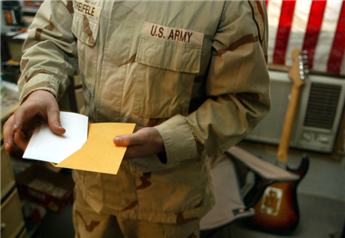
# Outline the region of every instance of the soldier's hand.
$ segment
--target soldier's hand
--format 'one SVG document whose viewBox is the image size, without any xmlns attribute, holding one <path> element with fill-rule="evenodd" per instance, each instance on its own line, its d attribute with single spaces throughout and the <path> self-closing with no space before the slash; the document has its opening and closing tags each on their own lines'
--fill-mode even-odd
<svg viewBox="0 0 345 238">
<path fill-rule="evenodd" d="M 4 143 L 6 151 L 9 152 L 13 149 L 15 142 L 23 151 L 26 148 L 31 132 L 34 127 L 38 125 L 42 119 L 47 121 L 51 130 L 56 134 L 61 135 L 65 133 L 65 129 L 61 127 L 59 113 L 59 108 L 55 98 L 50 92 L 42 90 L 38 90 L 30 94 L 23 103 L 19 106 L 11 117 L 7 121 L 4 125 L 3 129 Z"/>
<path fill-rule="evenodd" d="M 115 145 L 120 146 L 128 146 L 125 154 L 124 159 L 128 159 L 147 156 L 153 154 L 161 153 L 165 151 L 163 141 L 159 133 L 155 128 L 151 127 L 145 127 L 132 134 L 122 135 L 115 137 L 113 141 Z"/>
</svg>

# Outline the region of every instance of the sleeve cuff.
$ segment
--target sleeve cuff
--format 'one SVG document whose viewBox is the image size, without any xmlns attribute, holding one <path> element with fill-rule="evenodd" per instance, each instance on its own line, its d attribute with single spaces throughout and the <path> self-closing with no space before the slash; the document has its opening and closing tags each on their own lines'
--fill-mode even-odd
<svg viewBox="0 0 345 238">
<path fill-rule="evenodd" d="M 19 84 L 19 90 L 21 93 L 19 99 L 20 103 L 22 103 L 25 98 L 31 93 L 38 90 L 45 90 L 51 92 L 56 98 L 58 95 L 59 84 L 58 82 L 54 77 L 54 76 L 47 74 L 39 74 L 27 81 L 26 83 L 24 79 L 21 79 L 21 81 Z"/>
<path fill-rule="evenodd" d="M 177 115 L 165 122 L 155 127 L 160 134 L 162 138 L 164 143 L 167 160 L 167 164 L 176 163 L 184 160 L 195 159 L 199 157 L 198 155 L 196 142 L 191 127 L 189 126 L 186 118 L 180 115 Z"/>
</svg>

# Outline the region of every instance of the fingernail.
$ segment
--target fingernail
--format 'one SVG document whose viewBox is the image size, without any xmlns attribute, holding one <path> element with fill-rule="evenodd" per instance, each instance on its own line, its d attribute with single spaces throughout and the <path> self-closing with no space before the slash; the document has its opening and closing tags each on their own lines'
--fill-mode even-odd
<svg viewBox="0 0 345 238">
<path fill-rule="evenodd" d="M 56 128 L 60 129 L 64 129 L 61 125 L 60 123 L 56 123 L 55 126 Z"/>
<path fill-rule="evenodd" d="M 9 146 L 9 144 L 7 143 L 5 143 L 5 148 L 6 150 Z"/>
<path fill-rule="evenodd" d="M 17 124 L 14 124 L 13 127 L 13 131 L 16 131 L 18 127 Z"/>
<path fill-rule="evenodd" d="M 119 137 L 115 137 L 114 140 L 115 143 L 118 144 L 121 142 L 121 138 Z"/>
<path fill-rule="evenodd" d="M 61 124 L 57 122 L 56 122 L 52 124 L 55 124 L 55 127 L 60 128 L 62 128 Z"/>
</svg>

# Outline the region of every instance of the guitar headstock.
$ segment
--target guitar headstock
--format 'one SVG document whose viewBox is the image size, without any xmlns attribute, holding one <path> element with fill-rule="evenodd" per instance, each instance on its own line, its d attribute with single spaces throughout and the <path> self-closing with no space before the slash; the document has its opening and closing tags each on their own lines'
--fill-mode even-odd
<svg viewBox="0 0 345 238">
<path fill-rule="evenodd" d="M 294 85 L 298 86 L 302 86 L 305 82 L 305 81 L 308 76 L 309 72 L 307 51 L 302 51 L 298 49 L 297 49 L 292 52 L 292 56 L 294 60 L 294 63 L 289 72 L 289 76 L 293 82 Z"/>
</svg>

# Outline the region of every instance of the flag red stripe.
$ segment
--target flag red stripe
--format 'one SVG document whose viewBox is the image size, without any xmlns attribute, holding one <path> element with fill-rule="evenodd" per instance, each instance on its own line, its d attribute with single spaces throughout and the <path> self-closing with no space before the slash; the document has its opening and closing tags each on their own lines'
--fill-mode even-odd
<svg viewBox="0 0 345 238">
<path fill-rule="evenodd" d="M 313 68 L 313 61 L 320 31 L 324 14 L 326 6 L 327 1 L 325 1 L 313 0 L 310 11 L 307 27 L 305 34 L 304 41 L 302 49 L 308 51 L 309 67 L 309 68 Z"/>
<path fill-rule="evenodd" d="M 276 64 L 285 64 L 285 58 L 288 42 L 289 37 L 291 29 L 292 22 L 294 14 L 295 4 L 296 6 L 296 1 L 286 0 L 284 0 L 282 4 L 281 11 L 276 39 L 275 47 L 273 57 L 273 63 Z"/>
<path fill-rule="evenodd" d="M 327 67 L 327 71 L 331 73 L 340 74 L 341 64 L 345 49 L 345 4 L 343 0 L 341 11 L 338 19 L 338 23 L 333 43 L 329 58 Z"/>
</svg>

